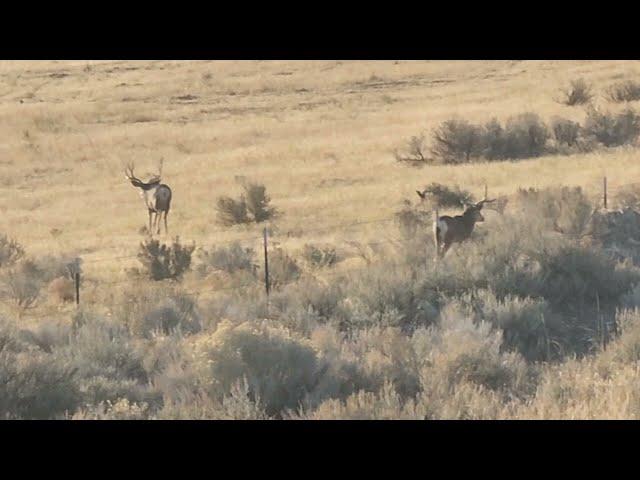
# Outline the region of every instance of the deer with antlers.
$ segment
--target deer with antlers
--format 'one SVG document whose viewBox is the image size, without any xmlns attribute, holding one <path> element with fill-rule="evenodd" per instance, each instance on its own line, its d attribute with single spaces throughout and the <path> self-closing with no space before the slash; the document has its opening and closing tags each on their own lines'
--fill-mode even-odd
<svg viewBox="0 0 640 480">
<path fill-rule="evenodd" d="M 481 211 L 485 203 L 492 203 L 496 199 L 490 200 L 484 199 L 474 204 L 464 203 L 465 209 L 463 214 L 454 217 L 448 216 L 439 216 L 436 209 L 433 227 L 434 237 L 436 249 L 436 259 L 442 258 L 453 244 L 462 242 L 470 237 L 474 229 L 476 223 L 483 222 L 484 218 Z"/>
<path fill-rule="evenodd" d="M 161 184 L 162 163 L 162 159 L 160 159 L 159 173 L 155 175 L 146 183 L 135 177 L 133 163 L 129 163 L 125 169 L 125 178 L 130 181 L 133 186 L 141 189 L 140 194 L 144 201 L 148 209 L 149 219 L 149 234 L 152 235 L 152 226 L 157 227 L 157 234 L 160 234 L 160 219 L 164 212 L 165 233 L 168 233 L 167 218 L 170 208 L 172 193 L 170 187 L 165 184 Z"/>
</svg>

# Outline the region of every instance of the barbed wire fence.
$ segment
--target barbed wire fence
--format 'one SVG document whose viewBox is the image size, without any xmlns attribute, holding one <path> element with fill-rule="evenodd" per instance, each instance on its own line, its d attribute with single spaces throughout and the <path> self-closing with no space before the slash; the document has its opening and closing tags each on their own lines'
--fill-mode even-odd
<svg viewBox="0 0 640 480">
<path fill-rule="evenodd" d="M 271 276 L 269 270 L 269 255 L 273 250 L 270 245 L 278 247 L 281 243 L 272 241 L 277 235 L 269 234 L 271 228 L 263 227 L 262 231 L 235 239 L 215 242 L 215 246 L 239 245 L 246 248 L 249 242 L 253 247 L 260 243 L 263 250 L 263 276 L 265 298 L 268 307 L 269 298 L 272 292 Z M 380 225 L 398 221 L 397 213 L 383 217 L 342 223 L 319 227 L 305 228 L 303 233 L 333 232 L 340 229 L 350 229 L 357 226 L 370 225 Z M 640 192 L 640 182 L 636 182 L 612 185 L 605 176 L 602 181 L 602 190 L 593 195 L 597 205 L 607 210 L 611 204 L 612 195 L 635 188 Z M 261 281 L 256 277 L 250 281 L 239 285 L 208 287 L 196 290 L 190 290 L 180 292 L 182 296 L 197 297 L 203 294 L 219 292 L 244 291 L 250 288 L 260 289 Z M 372 267 L 372 263 L 367 260 L 366 265 L 353 268 L 343 268 L 332 271 L 325 271 L 321 273 L 323 278 L 329 278 L 341 275 L 368 270 Z M 132 254 L 92 259 L 81 259 L 82 265 L 90 265 L 121 260 L 139 258 L 139 254 Z M 415 242 L 415 239 L 392 238 L 367 242 L 363 245 L 370 247 L 388 244 L 400 245 Z M 75 298 L 75 303 L 78 308 L 81 302 L 82 279 L 79 271 L 75 271 L 72 276 L 74 284 Z M 132 284 L 130 279 L 108 282 L 95 281 L 101 288 Z M 361 239 L 354 239 L 342 240 L 343 246 L 353 246 L 360 243 Z M 51 312 L 37 315 L 25 311 L 30 318 L 42 318 L 51 316 Z M 386 260 L 384 264 L 388 267 L 406 265 L 401 262 L 390 262 Z M 485 199 L 488 194 L 488 186 L 484 186 Z M 110 303 L 111 307 L 118 306 L 118 302 Z M 501 196 L 508 200 L 511 196 Z"/>
</svg>

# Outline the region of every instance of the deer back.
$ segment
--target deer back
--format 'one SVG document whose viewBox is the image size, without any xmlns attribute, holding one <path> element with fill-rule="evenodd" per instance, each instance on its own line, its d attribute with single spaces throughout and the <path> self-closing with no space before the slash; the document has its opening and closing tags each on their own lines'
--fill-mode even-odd
<svg viewBox="0 0 640 480">
<path fill-rule="evenodd" d="M 165 184 L 159 184 L 155 190 L 154 197 L 154 203 L 156 210 L 161 211 L 168 211 L 170 207 L 170 204 L 172 196 L 172 192 L 169 186 Z"/>
</svg>

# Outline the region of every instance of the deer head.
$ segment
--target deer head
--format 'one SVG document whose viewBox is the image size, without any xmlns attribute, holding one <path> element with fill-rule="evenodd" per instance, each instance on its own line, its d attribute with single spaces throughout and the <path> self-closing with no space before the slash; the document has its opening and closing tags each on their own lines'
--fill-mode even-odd
<svg viewBox="0 0 640 480">
<path fill-rule="evenodd" d="M 161 179 L 163 160 L 161 157 L 159 164 L 158 174 L 153 175 L 147 183 L 142 181 L 134 175 L 134 165 L 131 161 L 125 168 L 125 178 L 131 182 L 133 186 L 137 187 L 142 188 L 153 186 L 160 183 Z"/>
<path fill-rule="evenodd" d="M 135 178 L 134 171 L 134 166 L 133 162 L 130 162 L 125 168 L 124 172 L 125 174 L 125 178 L 131 182 L 133 186 L 142 188 L 141 187 L 145 184 L 143 182 L 136 177 Z"/>
<path fill-rule="evenodd" d="M 465 208 L 464 215 L 472 218 L 476 222 L 483 222 L 485 219 L 481 212 L 483 206 L 487 203 L 491 203 L 495 202 L 495 198 L 490 200 L 486 198 L 476 203 L 472 203 L 462 202 Z"/>
</svg>

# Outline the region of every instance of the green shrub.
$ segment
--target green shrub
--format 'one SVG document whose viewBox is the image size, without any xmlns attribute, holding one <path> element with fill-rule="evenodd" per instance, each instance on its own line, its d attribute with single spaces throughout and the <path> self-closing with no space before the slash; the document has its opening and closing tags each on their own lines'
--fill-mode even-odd
<svg viewBox="0 0 640 480">
<path fill-rule="evenodd" d="M 489 160 L 500 160 L 508 157 L 507 150 L 507 143 L 506 134 L 504 129 L 497 119 L 494 118 L 485 124 L 483 131 L 484 139 L 484 150 L 483 155 Z"/>
<path fill-rule="evenodd" d="M 412 339 L 415 353 L 419 357 L 426 354 L 420 374 L 423 393 L 427 395 L 441 396 L 444 392 L 453 392 L 460 384 L 471 383 L 490 390 L 499 392 L 506 398 L 512 396 L 533 394 L 535 387 L 535 373 L 517 352 L 504 352 L 502 348 L 503 334 L 499 329 L 493 328 L 487 321 L 475 320 L 471 310 L 454 303 L 446 306 L 442 311 L 438 329 L 416 331 Z"/>
<path fill-rule="evenodd" d="M 0 320 L 0 419 L 52 419 L 61 418 L 67 412 L 74 412 L 82 398 L 75 382 L 75 369 L 58 358 L 43 352 L 23 341 L 14 325 L 6 320 Z"/>
<path fill-rule="evenodd" d="M 552 187 L 539 190 L 531 188 L 518 190 L 515 203 L 520 206 L 520 213 L 526 218 L 543 220 L 544 228 L 569 235 L 579 236 L 587 232 L 594 208 L 590 200 L 580 187 Z"/>
<path fill-rule="evenodd" d="M 273 218 L 278 214 L 277 210 L 274 207 L 270 206 L 271 199 L 266 192 L 266 186 L 259 184 L 249 183 L 243 186 L 245 192 L 246 198 L 247 209 L 255 223 L 260 223 Z"/>
<path fill-rule="evenodd" d="M 505 154 L 506 158 L 519 159 L 537 157 L 547 152 L 547 141 L 550 135 L 547 127 L 537 114 L 528 112 L 508 119 L 505 129 Z"/>
<path fill-rule="evenodd" d="M 323 246 L 319 246 L 308 244 L 306 244 L 302 251 L 302 256 L 307 263 L 314 268 L 322 268 L 334 266 L 338 260 L 338 256 L 334 247 L 329 245 Z"/>
<path fill-rule="evenodd" d="M 531 361 L 542 360 L 550 360 L 560 355 L 559 342 L 565 340 L 564 336 L 563 325 L 558 316 L 552 312 L 548 302 L 540 298 L 522 297 L 507 295 L 501 299 L 487 289 L 465 294 L 451 303 L 460 310 L 466 309 L 476 321 L 484 321 L 503 331 L 502 345 L 505 349 L 518 351 L 524 358 Z"/>
<path fill-rule="evenodd" d="M 431 148 L 432 154 L 438 159 L 444 163 L 460 163 L 469 162 L 472 157 L 479 156 L 483 149 L 483 144 L 482 131 L 479 127 L 464 120 L 452 119 L 444 122 L 433 131 L 433 144 Z"/>
<path fill-rule="evenodd" d="M 245 224 L 250 222 L 245 198 L 241 197 L 239 201 L 232 198 L 223 196 L 218 198 L 216 207 L 217 211 L 217 219 L 220 224 L 224 226 L 232 226 L 238 224 Z"/>
<path fill-rule="evenodd" d="M 272 287 L 277 288 L 281 286 L 294 281 L 301 277 L 302 271 L 296 260 L 292 257 L 284 250 L 280 248 L 275 248 L 270 251 L 268 256 L 269 266 L 269 280 Z"/>
<path fill-rule="evenodd" d="M 580 123 L 557 117 L 552 120 L 551 127 L 555 141 L 559 145 L 566 145 L 568 148 L 577 145 L 581 132 L 581 128 Z"/>
<path fill-rule="evenodd" d="M 4 293 L 18 309 L 23 310 L 34 307 L 40 296 L 40 292 L 43 286 L 44 281 L 43 279 L 44 273 L 33 260 L 26 259 L 3 274 Z"/>
<path fill-rule="evenodd" d="M 264 324 L 246 322 L 239 325 L 233 325 L 229 322 L 222 322 L 214 333 L 198 338 L 194 343 L 194 364 L 200 381 L 210 396 L 221 401 L 225 395 L 229 394 L 233 385 L 245 377 L 249 388 L 249 399 L 258 399 L 268 415 L 276 415 L 287 409 L 296 409 L 314 387 L 322 373 L 322 366 L 313 348 L 308 342 L 281 328 Z"/>
<path fill-rule="evenodd" d="M 587 112 L 587 116 L 584 127 L 585 134 L 592 137 L 597 141 L 607 147 L 615 147 L 634 143 L 640 134 L 640 115 L 630 108 L 618 114 L 613 114 L 606 112 L 599 112 L 592 108 Z"/>
<path fill-rule="evenodd" d="M 238 241 L 227 247 L 222 247 L 214 248 L 209 251 L 203 250 L 200 255 L 200 264 L 198 269 L 203 275 L 212 270 L 217 270 L 226 272 L 232 274 L 239 271 L 248 272 L 255 276 L 257 272 L 257 266 L 254 262 L 255 258 L 255 249 L 243 247 Z"/>
<path fill-rule="evenodd" d="M 259 223 L 276 217 L 279 213 L 277 209 L 270 205 L 271 200 L 267 193 L 264 185 L 247 182 L 243 182 L 243 188 L 244 192 L 238 200 L 228 197 L 219 197 L 217 201 L 218 222 L 222 225 L 227 226 L 232 226 L 238 224 L 244 224 L 252 222 Z"/>
<path fill-rule="evenodd" d="M 461 190 L 458 186 L 450 187 L 446 185 L 432 182 L 420 193 L 433 207 L 444 208 L 460 208 L 463 203 L 470 203 L 474 201 L 472 194 L 465 190 Z"/>
<path fill-rule="evenodd" d="M 640 83 L 635 82 L 630 80 L 612 85 L 607 92 L 607 98 L 614 102 L 627 102 L 640 100 Z"/>
<path fill-rule="evenodd" d="M 150 279 L 154 280 L 177 279 L 181 277 L 190 267 L 192 254 L 195 249 L 195 245 L 182 245 L 177 236 L 171 245 L 161 244 L 157 239 L 151 239 L 141 243 L 138 255 L 138 259 L 145 269 Z"/>
</svg>

